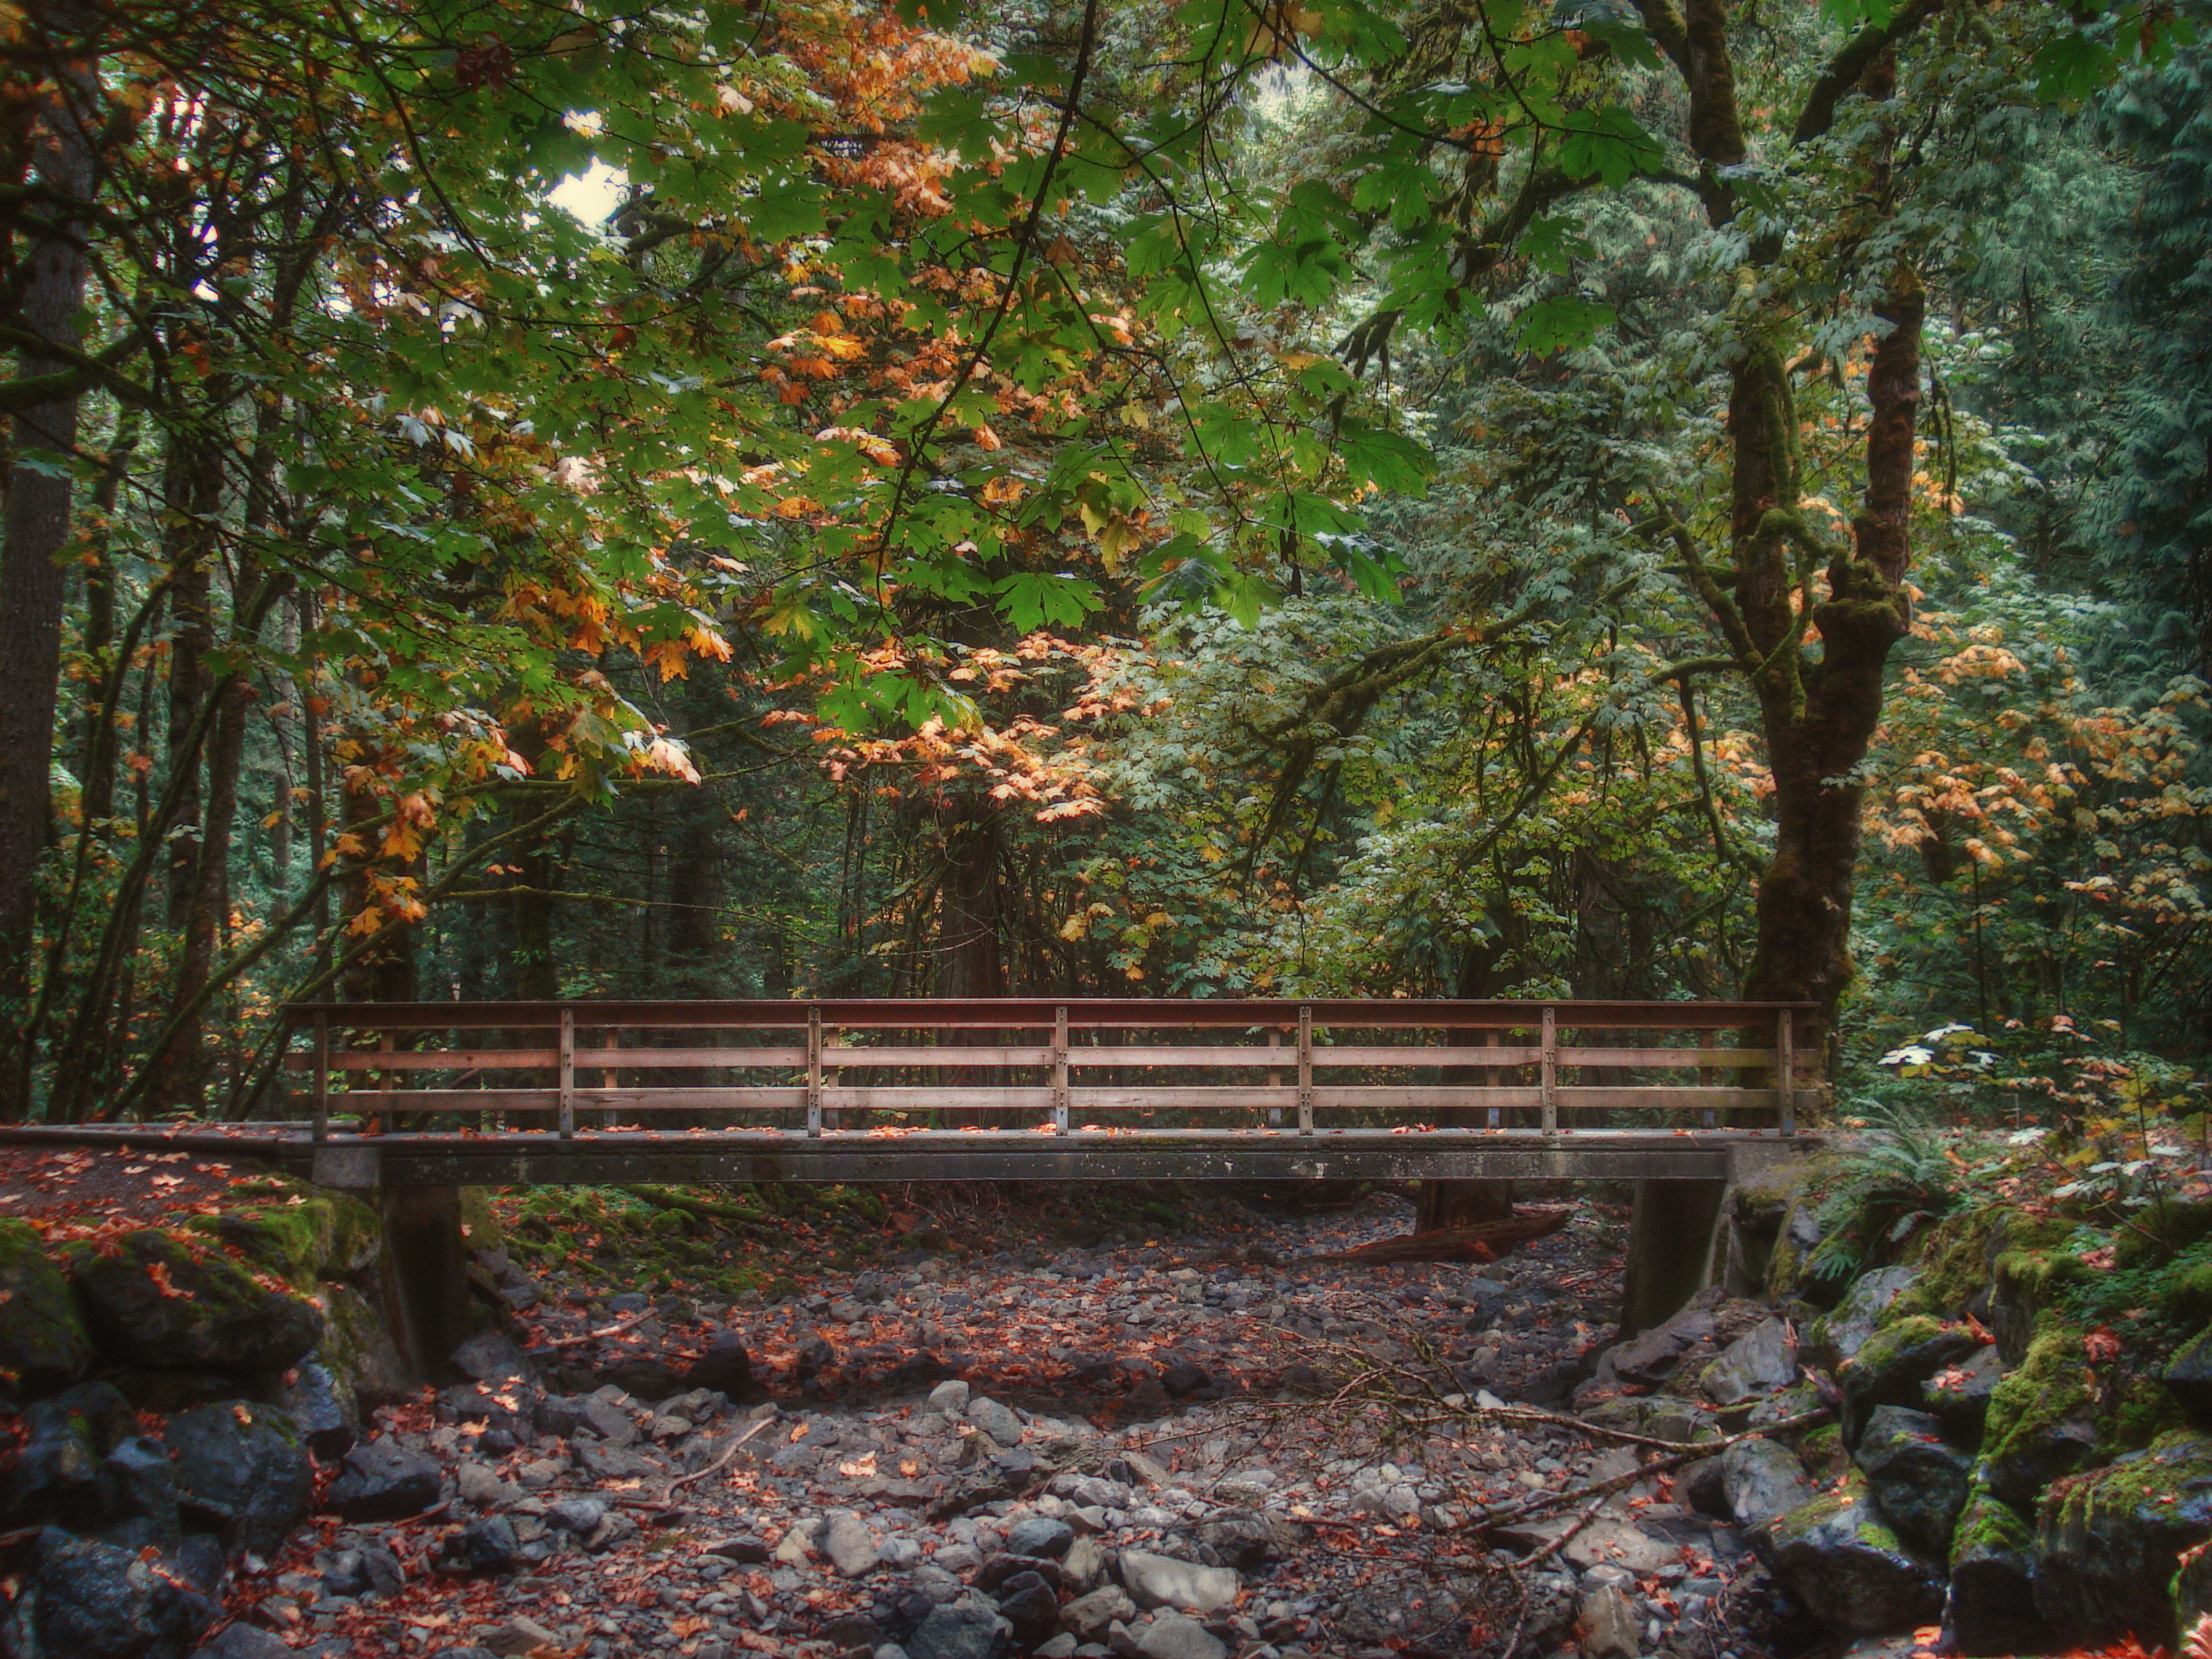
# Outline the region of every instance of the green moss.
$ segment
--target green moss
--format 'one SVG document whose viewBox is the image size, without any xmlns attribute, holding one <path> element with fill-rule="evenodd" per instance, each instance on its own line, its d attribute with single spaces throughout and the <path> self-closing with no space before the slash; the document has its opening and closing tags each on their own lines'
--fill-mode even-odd
<svg viewBox="0 0 2212 1659">
<path fill-rule="evenodd" d="M 490 1189 L 481 1187 L 465 1187 L 459 1189 L 460 1221 L 463 1237 L 471 1249 L 494 1249 L 501 1248 L 505 1241 L 505 1231 L 493 1203 Z"/>
<path fill-rule="evenodd" d="M 2193 1244 L 2212 1236 L 2212 1200 L 2187 1200 L 2163 1198 L 2133 1215 L 2115 1237 L 2117 1264 L 2123 1269 L 2162 1265 Z"/>
<path fill-rule="evenodd" d="M 326 1257 L 328 1225 L 318 1229 L 309 1205 L 296 1207 L 256 1209 L 191 1217 L 186 1224 L 193 1231 L 210 1236 L 236 1251 L 252 1265 L 267 1269 L 297 1286 L 310 1285 L 319 1276 Z M 319 1212 L 319 1218 L 327 1223 L 327 1209 Z"/>
<path fill-rule="evenodd" d="M 2033 1530 L 2028 1522 L 2012 1508 L 1985 1492 L 1972 1492 L 1954 1533 L 1949 1564 L 1954 1572 L 1967 1559 L 2008 1555 L 2026 1557 L 2033 1544 Z"/>
<path fill-rule="evenodd" d="M 2168 1316 L 2179 1324 L 2194 1325 L 2212 1318 L 2212 1260 L 2177 1264 L 2173 1271 L 2161 1276 L 2157 1289 L 2157 1299 Z"/>
<path fill-rule="evenodd" d="M 80 1310 L 65 1276 L 49 1256 L 42 1237 L 25 1221 L 0 1219 L 0 1387 L 27 1382 L 34 1385 L 64 1380 L 81 1372 L 91 1360 L 93 1349 Z"/>
<path fill-rule="evenodd" d="M 2100 1435 L 2100 1449 L 2123 1452 L 2151 1444 L 2161 1437 L 2186 1427 L 2186 1420 L 2170 1392 L 2154 1376 L 2139 1375 L 2129 1376 L 2111 1408 Z"/>
<path fill-rule="evenodd" d="M 1777 1549 L 1808 1534 L 1854 1504 L 1863 1503 L 1869 1498 L 1870 1489 L 1863 1475 L 1854 1468 L 1838 1488 L 1820 1493 L 1774 1522 L 1770 1533 Z"/>
<path fill-rule="evenodd" d="M 2021 1366 L 1999 1382 L 1991 1397 L 1985 1422 L 1983 1448 L 1984 1457 L 1996 1458 L 2021 1454 L 2047 1429 L 2091 1413 L 2095 1377 L 2088 1362 L 2081 1329 L 2053 1316 L 2046 1316 L 2038 1327 Z"/>
<path fill-rule="evenodd" d="M 1878 1375 L 1899 1361 L 1911 1349 L 1942 1336 L 1946 1328 L 1942 1321 L 1924 1314 L 1909 1314 L 1888 1322 L 1878 1330 L 1843 1367 L 1846 1372 L 1855 1370 L 1865 1375 Z"/>
<path fill-rule="evenodd" d="M 1840 1426 L 1831 1422 L 1808 1433 L 1798 1447 L 1798 1454 L 1810 1477 L 1822 1483 L 1846 1472 L 1851 1467 L 1849 1455 L 1844 1445 Z"/>
</svg>

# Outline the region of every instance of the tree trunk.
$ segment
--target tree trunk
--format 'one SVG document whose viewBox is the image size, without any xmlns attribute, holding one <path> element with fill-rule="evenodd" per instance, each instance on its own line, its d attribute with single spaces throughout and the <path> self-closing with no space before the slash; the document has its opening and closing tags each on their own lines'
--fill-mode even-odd
<svg viewBox="0 0 2212 1659">
<path fill-rule="evenodd" d="M 1510 1180 L 1425 1180 L 1419 1184 L 1415 1224 L 1417 1233 L 1491 1223 L 1513 1216 L 1514 1183 Z M 1456 996 L 1462 1000 L 1480 1000 L 1490 994 L 1496 950 L 1469 948 L 1460 963 Z M 1437 1115 L 1439 1124 L 1449 1127 L 1487 1127 L 1488 1119 L 1486 1108 L 1449 1108 Z M 1495 1081 L 1495 1067 L 1447 1067 L 1443 1077 L 1446 1083 L 1482 1084 Z M 1485 1046 L 1495 1043 L 1495 1032 L 1482 1033 Z"/>
<path fill-rule="evenodd" d="M 115 625 L 115 581 L 109 554 L 117 500 L 137 448 L 142 412 L 134 406 L 122 413 L 95 491 L 96 533 L 86 568 L 87 616 L 84 637 L 85 653 L 95 672 L 94 684 L 103 685 L 129 665 L 111 661 Z M 113 815 L 113 786 L 119 736 L 100 701 L 87 704 L 80 750 L 82 815 L 86 826 Z"/>
<path fill-rule="evenodd" d="M 167 925 L 181 930 L 191 907 L 200 860 L 202 789 L 198 756 L 179 753 L 177 744 L 198 719 L 213 691 L 208 660 L 215 644 L 213 568 L 215 516 L 221 505 L 223 471 L 222 452 L 192 434 L 173 435 L 165 471 L 164 503 L 173 520 L 165 538 L 173 581 L 172 605 L 176 627 L 172 641 L 167 719 L 172 769 L 187 767 L 179 813 L 179 829 L 168 843 L 165 890 Z"/>
<path fill-rule="evenodd" d="M 64 579 L 60 561 L 71 528 L 72 480 L 57 467 L 76 453 L 80 397 L 71 390 L 52 401 L 26 405 L 15 416 L 0 554 L 0 1120 L 21 1120 L 29 1111 L 33 1062 L 27 1027 L 36 921 L 37 867 L 49 835 L 50 771 L 58 706 Z M 94 186 L 94 155 L 87 126 L 96 93 L 90 63 L 63 64 L 37 112 L 36 170 L 60 222 L 33 243 L 23 263 L 15 320 L 21 328 L 71 353 L 80 345 L 75 319 L 83 298 L 88 259 L 70 204 L 88 201 Z M 32 21 L 54 35 L 66 35 L 77 21 L 74 7 L 31 7 Z M 63 374 L 69 364 L 27 349 L 20 359 L 21 379 Z"/>
<path fill-rule="evenodd" d="M 1001 849 L 997 817 L 988 803 L 962 799 L 944 809 L 945 867 L 940 881 L 939 936 L 936 945 L 935 989 L 939 997 L 966 1000 L 1000 998 L 1007 994 L 1000 931 L 999 870 Z M 942 1074 L 947 1085 L 981 1091 L 993 1088 L 1000 1081 L 1000 1069 L 988 1066 L 947 1066 Z M 995 1028 L 962 1028 L 950 1031 L 940 1041 L 953 1048 L 996 1046 L 1005 1035 Z M 980 1109 L 957 1109 L 947 1114 L 948 1121 L 957 1127 L 1012 1127 Z"/>
</svg>

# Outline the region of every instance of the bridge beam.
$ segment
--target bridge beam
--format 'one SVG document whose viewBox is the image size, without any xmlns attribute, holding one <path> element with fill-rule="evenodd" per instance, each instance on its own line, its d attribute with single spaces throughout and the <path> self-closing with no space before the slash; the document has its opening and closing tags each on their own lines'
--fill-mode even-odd
<svg viewBox="0 0 2212 1659">
<path fill-rule="evenodd" d="M 317 1183 L 346 1189 L 378 1211 L 382 1243 L 376 1270 L 386 1324 L 404 1363 L 419 1380 L 441 1383 L 446 1379 L 447 1358 L 469 1335 L 468 1266 L 458 1185 L 387 1182 L 382 1148 L 365 1146 L 334 1147 L 317 1147 L 308 1172 Z"/>
</svg>

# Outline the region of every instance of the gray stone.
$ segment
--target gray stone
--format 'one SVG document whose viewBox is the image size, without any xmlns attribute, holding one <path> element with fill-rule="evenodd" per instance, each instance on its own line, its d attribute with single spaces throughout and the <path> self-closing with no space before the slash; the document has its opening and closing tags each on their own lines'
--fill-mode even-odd
<svg viewBox="0 0 2212 1659">
<path fill-rule="evenodd" d="M 752 1364 L 742 1338 L 736 1331 L 719 1331 L 684 1372 L 684 1382 L 690 1389 L 711 1390 L 735 1398 L 751 1392 L 754 1383 Z"/>
<path fill-rule="evenodd" d="M 526 1616 L 516 1615 L 483 1639 L 483 1646 L 503 1659 L 515 1659 L 542 1648 L 556 1648 L 564 1646 L 556 1632 Z"/>
<path fill-rule="evenodd" d="M 836 1511 L 829 1516 L 817 1545 L 838 1571 L 848 1577 L 860 1577 L 876 1569 L 881 1558 L 867 1525 L 851 1511 Z"/>
<path fill-rule="evenodd" d="M 1978 1444 L 1992 1396 L 2005 1371 L 2001 1355 L 1994 1345 L 1985 1345 L 1959 1364 L 1937 1372 L 1923 1384 L 1923 1397 L 1926 1409 L 1942 1420 L 1948 1433 L 1968 1444 Z"/>
<path fill-rule="evenodd" d="M 1729 1513 L 1747 1530 L 1762 1528 L 1808 1501 L 1814 1492 L 1800 1460 L 1786 1448 L 1765 1437 L 1741 1441 L 1729 1447 L 1719 1460 L 1723 1492 Z"/>
<path fill-rule="evenodd" d="M 572 1497 L 549 1505 L 545 1516 L 548 1524 L 580 1535 L 588 1534 L 600 1524 L 609 1512 L 606 1503 L 590 1497 Z M 717 1546 L 709 1552 L 738 1560 L 765 1561 L 769 1554 L 766 1546 L 757 1540 L 736 1541 L 756 1546 L 758 1554 L 730 1557 L 730 1545 Z"/>
<path fill-rule="evenodd" d="M 910 1659 L 1000 1659 L 1007 1651 L 1006 1625 L 993 1607 L 970 1601 L 936 1607 L 924 1618 L 903 1644 Z"/>
<path fill-rule="evenodd" d="M 1107 1584 L 1066 1604 L 1060 1609 L 1061 1624 L 1085 1642 L 1101 1641 L 1113 1622 L 1133 1620 L 1138 1611 L 1136 1604 L 1120 1586 Z"/>
<path fill-rule="evenodd" d="M 455 1543 L 455 1554 L 470 1567 L 481 1571 L 496 1571 L 508 1566 L 519 1553 L 519 1542 L 514 1523 L 506 1515 L 494 1514 L 477 1517 L 469 1522 Z"/>
<path fill-rule="evenodd" d="M 291 1659 L 291 1650 L 273 1633 L 241 1622 L 234 1622 L 194 1650 L 191 1659 Z"/>
<path fill-rule="evenodd" d="M 1693 1306 L 1607 1352 L 1613 1370 L 1620 1379 L 1632 1384 L 1655 1388 L 1665 1382 L 1680 1366 L 1685 1354 L 1701 1343 L 1711 1342 L 1715 1328 L 1711 1310 Z"/>
<path fill-rule="evenodd" d="M 1127 1551 L 1120 1559 L 1122 1583 L 1140 1607 L 1174 1607 L 1206 1614 L 1234 1603 L 1240 1584 L 1238 1576 L 1232 1569 L 1207 1567 L 1146 1552 Z"/>
<path fill-rule="evenodd" d="M 1578 1531 L 1565 1547 L 1564 1553 L 1570 1562 L 1581 1570 L 1613 1563 L 1641 1577 L 1679 1560 L 1679 1547 L 1656 1540 L 1628 1522 L 1601 1517 Z"/>
<path fill-rule="evenodd" d="M 1000 1613 L 1012 1626 L 1012 1639 L 1018 1650 L 1028 1652 L 1059 1632 L 1060 1626 L 1059 1602 L 1054 1585 L 1036 1571 L 1025 1571 L 1014 1576 L 1000 1585 L 996 1596 Z"/>
<path fill-rule="evenodd" d="M 489 1507 L 512 1502 L 520 1497 L 519 1489 L 501 1480 L 489 1467 L 479 1462 L 469 1462 L 459 1464 L 456 1470 L 456 1493 L 464 1503 Z"/>
<path fill-rule="evenodd" d="M 1578 1626 L 1583 1659 L 1638 1659 L 1641 1650 L 1635 1611 L 1618 1583 L 1602 1582 L 1582 1595 L 1578 1613 Z"/>
<path fill-rule="evenodd" d="M 1226 1659 L 1228 1649 L 1198 1621 L 1176 1614 L 1164 1614 L 1154 1620 L 1139 1636 L 1135 1650 L 1139 1659 Z"/>
<path fill-rule="evenodd" d="M 1945 1442 L 1941 1420 L 1928 1413 L 1886 1405 L 1874 1411 L 1854 1455 L 1884 1516 L 1908 1546 L 1936 1559 L 1948 1559 L 1953 1530 L 1966 1502 L 1971 1462 L 1966 1455 Z"/>
<path fill-rule="evenodd" d="M 1061 1560 L 1063 1583 L 1079 1591 L 1095 1586 L 1107 1570 L 1108 1561 L 1104 1550 L 1093 1537 L 1083 1537 L 1076 1540 Z"/>
<path fill-rule="evenodd" d="M 955 1379 L 939 1382 L 927 1396 L 927 1410 L 943 1416 L 956 1417 L 964 1414 L 969 1399 L 970 1385 L 964 1381 Z"/>
<path fill-rule="evenodd" d="M 1933 1622 L 1942 1613 L 1945 1589 L 1943 1578 L 1927 1563 L 1911 1553 L 1881 1518 L 1863 1485 L 1855 1485 L 1840 1493 L 1819 1497 L 1771 1523 L 1770 1553 L 1776 1574 L 1819 1620 L 1834 1631 L 1853 1636 L 1879 1636 L 1901 1632 Z"/>
<path fill-rule="evenodd" d="M 358 1441 L 361 1419 L 358 1394 L 349 1377 L 318 1357 L 302 1362 L 283 1378 L 270 1395 L 271 1402 L 289 1414 L 314 1456 L 327 1462 L 336 1460 Z"/>
<path fill-rule="evenodd" d="M 1200 1528 L 1200 1540 L 1220 1556 L 1224 1564 L 1244 1574 L 1256 1573 L 1297 1544 L 1297 1533 L 1293 1524 L 1264 1514 L 1252 1513 L 1207 1522 Z"/>
<path fill-rule="evenodd" d="M 1762 1322 L 1723 1351 L 1718 1359 L 1705 1370 L 1699 1385 L 1705 1395 L 1717 1405 L 1729 1406 L 1758 1395 L 1769 1395 L 1789 1385 L 1796 1376 L 1796 1348 L 1788 1321 L 1778 1316 Z"/>
<path fill-rule="evenodd" d="M 1010 1407 L 986 1397 L 970 1399 L 966 1409 L 966 1419 L 1000 1446 L 1011 1448 L 1018 1444 L 1023 1438 L 1023 1428 L 1018 1418 Z"/>
<path fill-rule="evenodd" d="M 1014 1555 L 1043 1557 L 1057 1559 L 1064 1557 L 1075 1540 L 1073 1529 L 1065 1521 L 1046 1516 L 1028 1516 L 1016 1522 L 1007 1534 L 1005 1547 L 1007 1553 Z"/>
<path fill-rule="evenodd" d="M 407 1450 L 386 1438 L 353 1448 L 345 1456 L 343 1472 L 325 1494 L 327 1505 L 349 1521 L 371 1521 L 403 1518 L 434 1507 L 440 1500 L 441 1473 L 439 1465 L 431 1459 Z"/>
<path fill-rule="evenodd" d="M 472 1335 L 450 1355 L 452 1364 L 465 1376 L 479 1382 L 497 1382 L 513 1379 L 527 1381 L 534 1376 L 534 1369 L 513 1340 L 503 1332 L 493 1328 Z"/>
</svg>

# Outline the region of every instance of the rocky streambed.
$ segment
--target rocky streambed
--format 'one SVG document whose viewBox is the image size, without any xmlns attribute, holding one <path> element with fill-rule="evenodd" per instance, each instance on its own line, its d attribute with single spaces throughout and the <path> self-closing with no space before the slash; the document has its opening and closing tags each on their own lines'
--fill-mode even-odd
<svg viewBox="0 0 2212 1659">
<path fill-rule="evenodd" d="M 859 1271 L 789 1269 L 770 1294 L 648 1294 L 579 1267 L 544 1273 L 496 1246 L 477 1253 L 478 1291 L 500 1316 L 453 1356 L 456 1382 L 410 1390 L 350 1304 L 367 1272 L 343 1210 L 290 1224 L 325 1198 L 271 1190 L 266 1209 L 187 1236 L 143 1227 L 3 1261 L 4 1363 L 27 1395 L 0 1480 L 10 1659 L 276 1659 L 277 1655 L 838 1655 L 934 1659 L 1019 1654 L 1258 1659 L 1315 1655 L 1560 1653 L 1724 1659 L 1901 1638 L 1944 1621 L 1966 1651 L 2030 1651 L 2130 1626 L 2148 1639 L 2173 1627 L 2175 1558 L 2212 1532 L 2212 1486 L 2171 1401 L 2125 1431 L 2059 1413 L 2031 1454 L 2016 1397 L 2050 1381 L 2048 1358 L 1997 1340 L 2022 1314 L 1951 1260 L 1865 1278 L 1824 1310 L 1790 1279 L 1810 1210 L 1795 1189 L 1736 1195 L 1734 1277 L 1658 1330 L 1612 1341 L 1625 1230 L 1619 1212 L 1588 1204 L 1567 1229 L 1490 1266 L 1353 1266 L 1328 1255 L 1410 1224 L 1400 1197 L 1303 1216 L 1219 1204 L 1191 1235 L 1068 1248 L 1006 1214 L 988 1253 L 896 1247 Z M 235 1332 L 291 1333 L 243 1364 L 157 1328 L 219 1307 Z M 117 1316 L 118 1261 L 154 1288 Z M 44 1299 L 53 1330 L 8 1315 Z M 1956 1289 L 1983 1310 L 1935 1310 Z"/>
</svg>

